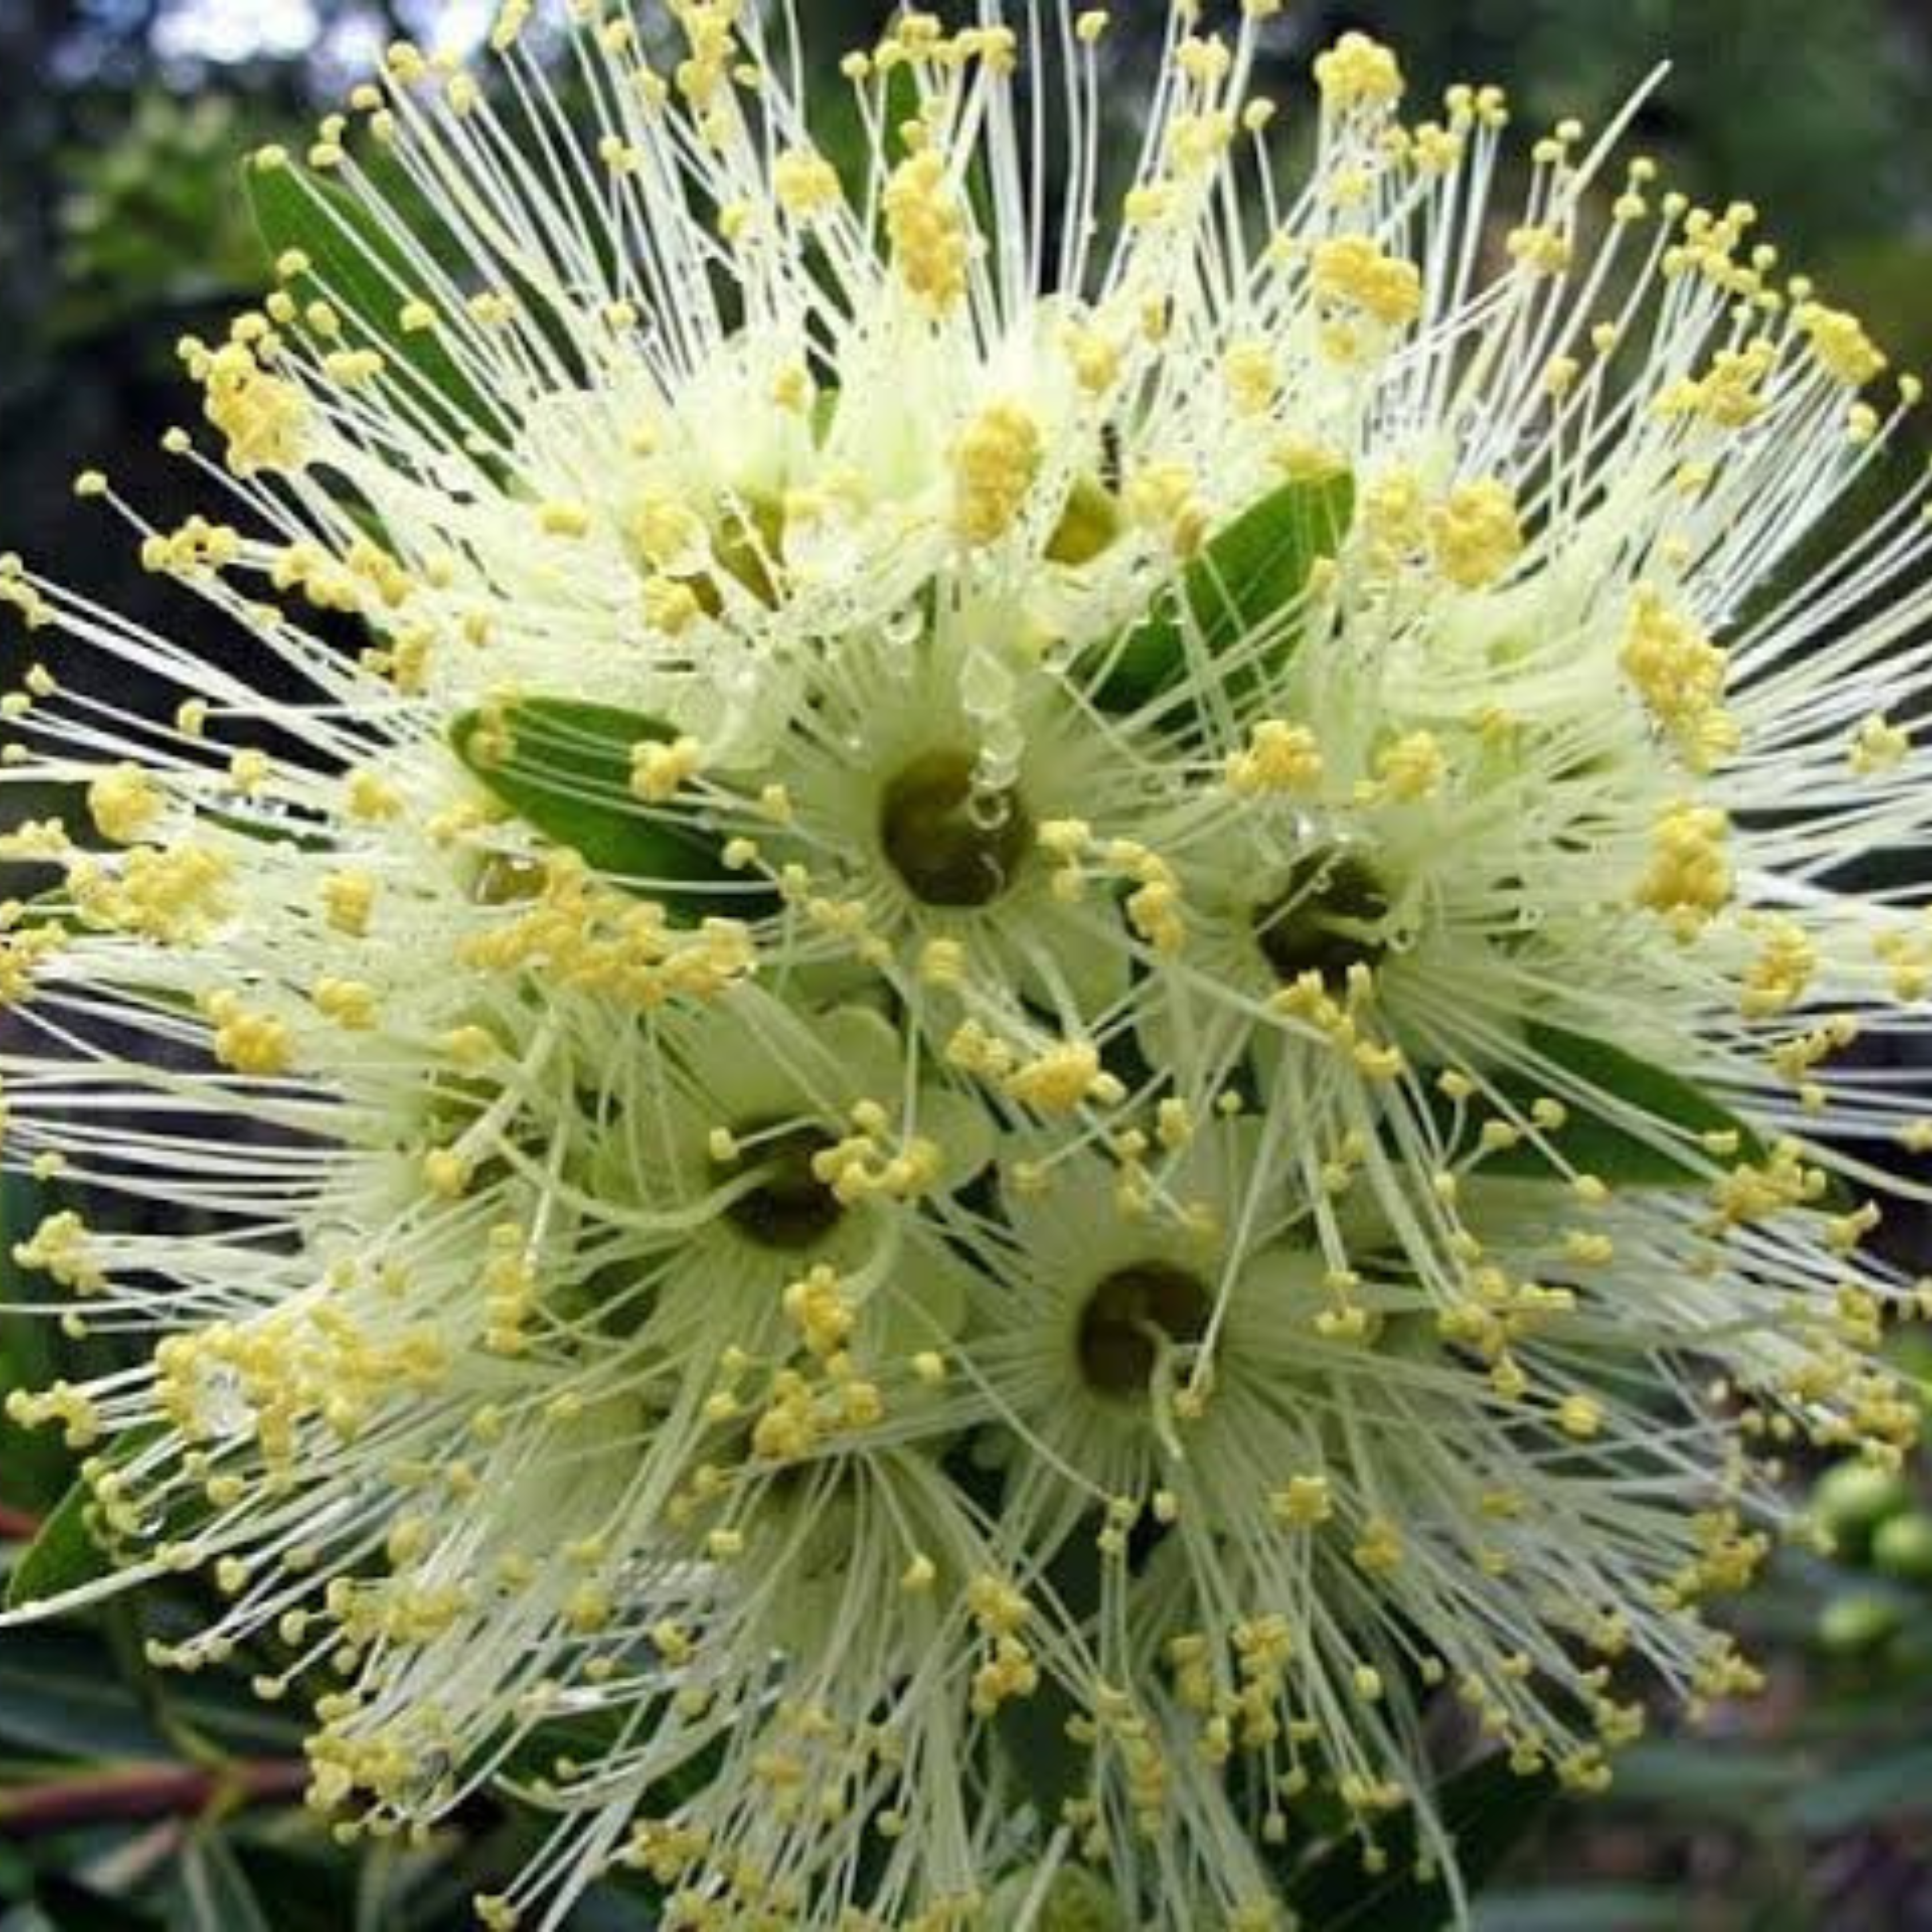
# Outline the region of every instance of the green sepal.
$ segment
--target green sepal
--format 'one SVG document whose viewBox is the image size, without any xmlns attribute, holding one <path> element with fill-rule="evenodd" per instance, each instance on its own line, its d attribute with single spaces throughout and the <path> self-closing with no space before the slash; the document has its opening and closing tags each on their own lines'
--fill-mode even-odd
<svg viewBox="0 0 1932 1932">
<path fill-rule="evenodd" d="M 724 865 L 724 842 L 674 806 L 646 808 L 631 792 L 634 748 L 641 744 L 671 742 L 676 734 L 660 720 L 626 709 L 562 698 L 533 697 L 460 716 L 451 729 L 456 755 L 496 798 L 547 839 L 580 853 L 587 864 L 620 886 L 659 899 L 686 916 L 760 916 L 775 902 Z M 505 740 L 503 755 L 484 755 L 484 745 Z"/>
<path fill-rule="evenodd" d="M 1158 698 L 1186 675 L 1190 619 L 1206 656 L 1217 658 L 1246 638 L 1274 622 L 1304 593 L 1318 562 L 1339 555 L 1352 523 L 1355 503 L 1354 479 L 1345 472 L 1319 481 L 1289 482 L 1269 494 L 1212 536 L 1186 568 L 1178 590 L 1166 593 L 1137 628 L 1094 655 L 1094 703 L 1111 712 L 1136 711 Z M 1266 668 L 1276 673 L 1289 661 L 1301 640 L 1293 628 L 1283 628 L 1272 650 Z M 1255 668 L 1244 666 L 1234 681 L 1251 682 Z"/>
</svg>

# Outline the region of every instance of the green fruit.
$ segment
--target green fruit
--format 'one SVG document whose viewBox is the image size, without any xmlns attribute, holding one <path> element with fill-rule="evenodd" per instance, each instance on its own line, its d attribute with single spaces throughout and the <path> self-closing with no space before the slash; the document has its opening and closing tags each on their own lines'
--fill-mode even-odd
<svg viewBox="0 0 1932 1932">
<path fill-rule="evenodd" d="M 1932 1582 L 1932 1516 L 1916 1512 L 1894 1517 L 1882 1524 L 1874 1534 L 1870 1550 L 1874 1567 L 1888 1575 L 1908 1581 Z"/>
<path fill-rule="evenodd" d="M 1819 1619 L 1816 1634 L 1820 1647 L 1836 1657 L 1850 1658 L 1862 1656 L 1874 1650 L 1896 1632 L 1901 1621 L 1898 1607 L 1885 1598 L 1865 1594 L 1840 1596 L 1826 1606 Z"/>
<path fill-rule="evenodd" d="M 1851 1461 L 1837 1465 L 1820 1478 L 1813 1492 L 1812 1509 L 1815 1518 L 1839 1545 L 1859 1545 L 1886 1521 L 1909 1506 L 1911 1492 L 1898 1474 L 1863 1461 Z"/>
</svg>

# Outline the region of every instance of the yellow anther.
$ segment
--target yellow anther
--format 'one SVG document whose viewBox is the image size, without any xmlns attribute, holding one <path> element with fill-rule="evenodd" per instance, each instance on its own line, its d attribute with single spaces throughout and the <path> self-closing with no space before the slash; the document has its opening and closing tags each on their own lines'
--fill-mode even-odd
<svg viewBox="0 0 1932 1932">
<path fill-rule="evenodd" d="M 1010 402 L 991 406 L 968 423 L 954 447 L 955 526 L 964 542 L 977 547 L 991 544 L 1007 532 L 1019 518 L 1040 470 L 1044 446 L 1038 424 L 1024 410 Z"/>
</svg>

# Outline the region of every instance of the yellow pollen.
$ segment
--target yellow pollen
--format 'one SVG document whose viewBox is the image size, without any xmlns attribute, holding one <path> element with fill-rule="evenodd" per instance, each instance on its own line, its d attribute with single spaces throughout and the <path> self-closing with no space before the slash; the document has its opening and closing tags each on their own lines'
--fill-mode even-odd
<svg viewBox="0 0 1932 1932">
<path fill-rule="evenodd" d="M 1412 262 L 1389 254 L 1366 236 L 1349 236 L 1322 241 L 1313 249 L 1312 283 L 1316 295 L 1327 302 L 1357 310 L 1388 328 L 1402 328 L 1417 320 L 1423 308 L 1423 285 L 1420 272 Z"/>
<path fill-rule="evenodd" d="M 1346 34 L 1315 62 L 1315 72 L 1325 104 L 1340 111 L 1357 106 L 1386 108 L 1400 100 L 1405 90 L 1404 78 L 1395 53 L 1387 46 L 1358 32 Z"/>
<path fill-rule="evenodd" d="M 1723 706 L 1729 674 L 1728 657 L 1691 620 L 1672 611 L 1658 593 L 1646 589 L 1637 594 L 1621 652 L 1620 664 L 1652 716 L 1670 736 L 1694 770 L 1706 770 L 1738 746 L 1738 729 Z"/>
<path fill-rule="evenodd" d="M 1493 479 L 1486 479 L 1460 486 L 1431 517 L 1431 531 L 1436 560 L 1444 577 L 1460 588 L 1472 591 L 1485 588 L 1503 578 L 1521 556 L 1526 544 L 1514 495 L 1507 485 Z"/>
<path fill-rule="evenodd" d="M 89 812 L 102 836 L 119 844 L 136 843 L 150 831 L 162 812 L 164 800 L 147 775 L 132 764 L 124 762 L 92 781 L 87 794 Z"/>
<path fill-rule="evenodd" d="M 1000 403 L 991 406 L 968 423 L 954 448 L 955 526 L 964 542 L 976 546 L 990 544 L 1006 532 L 1019 518 L 1040 472 L 1044 450 L 1039 426 L 1026 411 L 1014 404 Z"/>
<path fill-rule="evenodd" d="M 1252 728 L 1248 748 L 1229 756 L 1224 773 L 1230 790 L 1243 796 L 1275 793 L 1306 798 L 1319 791 L 1325 772 L 1324 760 L 1314 734 L 1308 727 L 1271 718 L 1262 721 Z"/>
<path fill-rule="evenodd" d="M 928 148 L 911 155 L 895 170 L 882 196 L 886 224 L 895 266 L 908 290 L 934 314 L 943 316 L 958 304 L 967 291 L 970 244 L 955 193 L 946 180 L 944 158 L 937 150 Z"/>
</svg>

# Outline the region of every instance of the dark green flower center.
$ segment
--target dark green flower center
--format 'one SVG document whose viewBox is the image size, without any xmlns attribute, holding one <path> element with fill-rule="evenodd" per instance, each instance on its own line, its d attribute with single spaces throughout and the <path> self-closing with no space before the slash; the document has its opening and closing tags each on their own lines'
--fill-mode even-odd
<svg viewBox="0 0 1932 1932">
<path fill-rule="evenodd" d="M 1166 1348 L 1198 1342 L 1206 1333 L 1212 1312 L 1212 1297 L 1196 1276 L 1163 1262 L 1138 1264 L 1106 1276 L 1092 1292 L 1082 1312 L 1077 1342 L 1081 1372 L 1089 1387 L 1099 1394 L 1119 1400 L 1145 1396 Z"/>
<path fill-rule="evenodd" d="M 914 896 L 930 906 L 974 909 L 991 904 L 1008 889 L 1032 846 L 1034 827 L 1016 792 L 987 790 L 975 784 L 976 756 L 968 751 L 941 750 L 923 754 L 902 770 L 886 785 L 881 803 L 879 833 L 886 856 Z"/>
<path fill-rule="evenodd" d="M 761 1245 L 782 1250 L 808 1247 L 830 1231 L 844 1211 L 835 1192 L 814 1170 L 815 1157 L 835 1144 L 832 1137 L 816 1126 L 805 1125 L 789 1129 L 747 1150 L 742 1162 L 713 1164 L 715 1178 L 722 1182 L 750 1162 L 763 1176 L 757 1188 L 736 1198 L 727 1210 L 729 1220 L 746 1234 Z M 747 1138 L 758 1130 L 748 1130 Z"/>
<path fill-rule="evenodd" d="M 1362 860 L 1352 855 L 1330 852 L 1311 855 L 1296 862 L 1283 891 L 1253 914 L 1254 931 L 1262 952 L 1283 986 L 1292 985 L 1312 971 L 1332 991 L 1341 991 L 1353 966 L 1378 964 L 1388 950 L 1385 925 L 1392 906 L 1389 893 L 1378 876 Z"/>
</svg>

